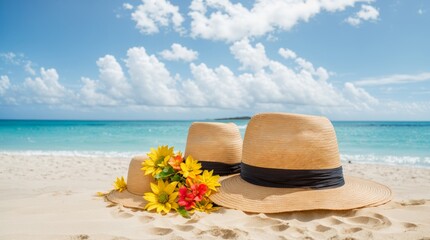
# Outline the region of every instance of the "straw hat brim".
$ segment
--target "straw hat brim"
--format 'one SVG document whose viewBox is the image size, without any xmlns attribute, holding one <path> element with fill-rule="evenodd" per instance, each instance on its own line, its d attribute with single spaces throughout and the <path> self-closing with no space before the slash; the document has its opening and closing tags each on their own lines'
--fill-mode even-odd
<svg viewBox="0 0 430 240">
<path fill-rule="evenodd" d="M 209 198 L 216 204 L 226 207 L 254 213 L 274 213 L 313 210 L 347 210 L 369 206 L 375 206 L 383 204 L 391 200 L 392 196 L 391 190 L 386 186 L 372 181 L 354 177 L 345 176 L 345 185 L 341 187 L 337 188 L 317 190 L 313 189 L 285 188 L 276 188 L 259 186 L 247 182 L 240 177 L 240 175 L 236 175 L 223 180 L 217 193 L 215 193 Z"/>
<path fill-rule="evenodd" d="M 235 176 L 239 176 L 241 174 L 239 173 L 235 173 L 235 174 L 220 176 L 219 181 L 221 185 L 223 181 L 227 179 Z"/>
<path fill-rule="evenodd" d="M 121 192 L 114 190 L 109 193 L 106 197 L 111 202 L 123 205 L 125 207 L 139 209 L 144 209 L 144 208 L 147 203 L 147 201 L 142 197 L 144 196 L 134 194 L 129 192 L 130 191 L 125 190 Z"/>
</svg>

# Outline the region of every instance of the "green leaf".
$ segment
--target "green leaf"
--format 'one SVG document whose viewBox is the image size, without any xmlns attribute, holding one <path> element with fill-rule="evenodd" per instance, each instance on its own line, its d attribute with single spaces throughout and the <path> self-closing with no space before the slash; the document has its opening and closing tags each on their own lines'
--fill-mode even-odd
<svg viewBox="0 0 430 240">
<path fill-rule="evenodd" d="M 174 169 L 172 168 L 174 167 L 168 166 L 164 168 L 163 171 L 163 172 L 167 173 L 171 173 L 171 174 L 175 173 Z"/>
<path fill-rule="evenodd" d="M 182 177 L 178 174 L 175 174 L 175 175 L 171 177 L 171 181 L 174 182 L 175 181 L 180 182 Z"/>
<path fill-rule="evenodd" d="M 163 172 L 161 172 L 155 176 L 155 179 L 160 179 L 164 180 L 171 176 L 171 175 L 175 174 L 175 173 L 174 169 L 170 166 L 165 167 L 162 171 Z"/>
<path fill-rule="evenodd" d="M 186 218 L 190 218 L 190 215 L 188 211 L 184 209 L 186 208 L 183 207 L 179 207 L 177 210 L 177 211 L 182 217 Z"/>
</svg>

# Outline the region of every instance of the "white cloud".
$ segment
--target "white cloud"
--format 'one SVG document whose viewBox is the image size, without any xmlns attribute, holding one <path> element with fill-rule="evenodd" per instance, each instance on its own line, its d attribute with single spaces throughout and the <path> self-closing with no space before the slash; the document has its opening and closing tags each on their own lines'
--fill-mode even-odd
<svg viewBox="0 0 430 240">
<path fill-rule="evenodd" d="M 320 67 L 315 69 L 313 64 L 302 58 L 296 56 L 296 69 L 292 69 L 279 62 L 269 59 L 264 51 L 264 47 L 260 42 L 253 46 L 246 40 L 242 40 L 232 44 L 231 51 L 237 60 L 242 63 L 242 67 L 252 70 L 252 72 L 247 72 L 236 76 L 228 67 L 222 65 L 216 68 L 210 68 L 203 64 L 196 65 L 191 63 L 191 70 L 193 77 L 184 82 L 182 86 L 184 93 L 188 93 L 186 99 L 191 103 L 193 102 L 199 106 L 206 106 L 237 109 L 242 108 L 254 108 L 257 106 L 272 106 L 277 104 L 282 106 L 293 105 L 324 107 L 337 106 L 345 106 L 356 107 L 351 101 L 343 96 L 342 91 L 335 88 L 327 82 L 328 74 L 326 70 Z"/>
<path fill-rule="evenodd" d="M 203 63 L 198 64 L 190 63 L 190 69 L 191 77 L 183 81 L 179 75 L 173 77 L 167 68 L 156 56 L 148 54 L 144 47 L 128 49 L 125 63 L 129 77 L 124 76 L 120 65 L 113 56 L 108 55 L 99 59 L 97 63 L 100 70 L 100 80 L 82 79 L 84 85 L 81 89 L 79 94 L 82 104 L 92 106 L 115 106 L 119 105 L 132 106 L 141 106 L 187 108 L 244 109 L 279 106 L 299 106 L 315 108 L 348 107 L 358 109 L 368 109 L 378 101 L 362 88 L 357 88 L 352 84 L 347 84 L 344 89 L 337 89 L 328 81 L 329 75 L 325 69 L 321 67 L 316 68 L 312 63 L 298 56 L 292 50 L 279 49 L 280 53 L 287 56 L 294 56 L 295 67 L 291 68 L 279 62 L 269 59 L 261 42 L 254 45 L 245 39 L 232 44 L 230 51 L 242 65 L 244 73 L 236 75 L 229 67 L 222 65 L 212 68 Z M 122 84 L 125 83 L 130 87 L 120 99 L 107 88 L 107 83 L 113 89 L 121 89 Z"/>
<path fill-rule="evenodd" d="M 184 19 L 180 13 L 178 7 L 172 4 L 166 0 L 142 0 L 143 3 L 137 7 L 137 8 L 132 14 L 132 19 L 136 22 L 136 26 L 142 33 L 147 34 L 153 34 L 159 32 L 159 27 L 167 27 L 172 24 L 175 30 L 179 32 L 183 31 L 181 25 Z"/>
<path fill-rule="evenodd" d="M 353 26 L 357 26 L 360 25 L 361 21 L 359 18 L 355 17 L 348 17 L 345 21 L 351 25 Z"/>
<path fill-rule="evenodd" d="M 193 78 L 186 81 L 182 84 L 183 93 L 188 105 L 193 106 L 211 107 L 220 108 L 234 108 L 249 107 L 249 100 L 251 100 L 250 96 L 247 95 L 247 90 L 242 81 L 236 77 L 232 71 L 228 67 L 221 65 L 214 69 L 207 67 L 204 63 L 197 65 L 192 63 L 190 67 Z"/>
<path fill-rule="evenodd" d="M 280 48 L 278 52 L 280 55 L 286 59 L 296 59 L 297 56 L 296 53 L 289 49 Z"/>
<path fill-rule="evenodd" d="M 135 47 L 128 50 L 127 55 L 128 57 L 125 61 L 128 68 L 128 72 L 130 76 L 131 84 L 134 90 L 134 97 L 138 104 L 158 106 L 171 106 L 180 105 L 181 99 L 181 95 L 179 95 L 176 89 L 176 84 L 175 79 L 171 76 L 169 71 L 165 67 L 164 63 L 160 62 L 154 55 L 148 55 L 143 47 L 139 48 Z"/>
<path fill-rule="evenodd" d="M 324 68 L 315 68 L 313 64 L 296 55 L 295 64 L 295 69 L 289 68 L 281 63 L 268 58 L 261 42 L 253 45 L 246 39 L 234 43 L 231 47 L 231 52 L 242 65 L 245 72 L 237 75 L 230 69 L 223 65 L 213 68 L 209 67 L 204 63 L 197 64 L 191 63 L 190 67 L 191 77 L 182 81 L 180 76 L 173 77 L 163 63 L 158 60 L 156 56 L 148 54 L 143 47 L 129 49 L 125 61 L 129 77 L 127 79 L 113 56 L 108 55 L 99 59 L 98 64 L 100 71 L 100 80 L 82 79 L 84 84 L 79 95 L 83 104 L 93 106 L 127 105 L 146 106 L 164 106 L 192 108 L 196 107 L 226 109 L 247 109 L 256 107 L 277 105 L 282 106 L 290 105 L 313 106 L 346 106 L 357 107 L 350 102 L 353 101 L 342 96 L 342 91 L 335 88 L 327 81 L 328 75 Z M 131 87 L 122 98 L 116 98 L 106 87 L 106 82 L 110 82 L 113 89 L 125 82 Z M 116 81 L 106 81 L 112 78 Z"/>
<path fill-rule="evenodd" d="M 50 104 L 61 103 L 62 98 L 66 97 L 68 90 L 63 86 L 59 83 L 59 76 L 56 70 L 52 68 L 46 70 L 42 67 L 40 71 L 41 76 L 33 79 L 31 78 L 27 78 L 24 83 L 24 87 L 28 89 L 33 95 L 28 97 L 34 99 L 38 103 L 46 103 Z"/>
<path fill-rule="evenodd" d="M 426 12 L 422 9 L 419 9 L 418 12 L 419 15 L 422 15 Z"/>
<path fill-rule="evenodd" d="M 368 103 L 369 108 L 363 107 L 364 105 L 362 102 L 362 106 L 358 106 L 359 103 L 355 103 L 356 107 L 354 108 L 325 108 L 320 112 L 325 115 L 330 117 L 330 119 L 341 120 L 355 120 L 353 121 L 362 120 L 366 121 L 373 120 L 388 120 L 386 119 L 405 121 L 413 121 L 422 120 L 427 121 L 430 117 L 430 101 L 415 101 L 411 102 L 403 101 L 402 102 L 389 100 L 384 100 L 375 105 L 369 105 Z M 315 114 L 315 110 L 312 111 L 314 112 L 310 114 Z"/>
<path fill-rule="evenodd" d="M 10 85 L 10 81 L 8 76 L 4 75 L 3 75 L 1 76 L 0 77 L 0 96 L 6 95 L 5 94 L 8 89 L 9 89 Z"/>
<path fill-rule="evenodd" d="M 216 109 L 249 111 L 253 109 L 270 110 L 277 109 L 281 110 L 298 109 L 312 113 L 311 108 L 315 111 L 325 111 L 339 107 L 358 110 L 370 110 L 378 104 L 378 100 L 363 89 L 357 87 L 352 83 L 345 84 L 344 88 L 337 88 L 329 82 L 329 74 L 324 68 L 314 66 L 314 64 L 288 49 L 280 48 L 277 52 L 286 59 L 293 59 L 289 63 L 291 67 L 267 57 L 265 46 L 261 43 L 252 44 L 248 39 L 243 39 L 232 44 L 230 50 L 233 56 L 238 60 L 241 65 L 242 72 L 236 73 L 229 67 L 222 65 L 211 67 L 204 63 L 189 63 L 190 76 L 183 80 L 179 74 L 173 76 L 162 62 L 155 55 L 147 53 L 146 49 L 142 47 L 135 47 L 128 50 L 124 63 L 119 62 L 113 55 L 105 55 L 96 61 L 100 73 L 98 79 L 81 78 L 81 85 L 78 90 L 73 91 L 65 88 L 59 81 L 59 75 L 55 69 L 40 69 L 40 76 L 26 79 L 22 87 L 29 92 L 16 92 L 29 97 L 18 99 L 21 103 L 43 103 L 49 105 L 58 105 L 98 107 L 141 107 L 175 109 Z M 10 88 L 9 81 L 2 77 L 2 89 Z"/>
<path fill-rule="evenodd" d="M 24 70 L 31 75 L 34 75 L 32 76 L 36 75 L 36 71 L 32 68 L 33 63 L 30 61 L 28 61 L 25 63 Z"/>
<path fill-rule="evenodd" d="M 361 9 L 357 14 L 357 18 L 358 17 L 363 20 L 367 21 L 372 20 L 377 20 L 379 15 L 379 11 L 377 9 L 370 5 L 363 5 L 362 4 Z"/>
<path fill-rule="evenodd" d="M 400 84 L 404 84 L 417 82 L 426 81 L 430 81 L 430 72 L 426 72 L 414 75 L 402 74 L 398 74 L 377 78 L 370 78 L 361 80 L 354 82 L 355 85 L 360 86 L 376 86 L 385 85 Z"/>
<path fill-rule="evenodd" d="M 325 1 L 311 1 L 293 0 L 289 1 L 279 0 L 260 0 L 255 2 L 251 9 L 247 8 L 240 3 L 233 3 L 228 0 L 193 0 L 190 6 L 190 10 L 189 15 L 192 19 L 191 24 L 191 36 L 206 39 L 219 40 L 231 42 L 242 39 L 246 37 L 257 37 L 265 35 L 275 30 L 289 30 L 301 21 L 305 22 L 322 11 L 327 11 L 331 12 L 344 10 L 346 7 L 350 7 L 361 0 Z"/>
<path fill-rule="evenodd" d="M 430 116 L 430 102 L 406 102 L 390 101 L 386 103 L 384 103 L 384 107 L 390 111 L 392 113 L 394 113 L 394 117 L 399 117 L 397 116 L 399 113 L 403 113 L 402 114 L 401 118 L 405 118 L 409 117 L 414 120 L 417 120 L 414 116 L 423 114 L 427 115 L 427 120 Z"/>
<path fill-rule="evenodd" d="M 122 98 L 128 95 L 131 88 L 128 83 L 120 65 L 113 56 L 107 55 L 97 60 L 97 64 L 100 73 L 99 77 L 102 84 L 106 93 L 110 96 L 117 98 Z"/>
<path fill-rule="evenodd" d="M 378 20 L 379 15 L 379 11 L 377 9 L 370 5 L 362 5 L 360 11 L 355 14 L 354 16 L 348 17 L 345 21 L 351 25 L 353 26 L 357 26 L 361 24 L 362 21 L 374 21 Z"/>
<path fill-rule="evenodd" d="M 0 53 L 0 60 L 4 61 L 5 63 L 21 67 L 23 68 L 25 72 L 33 76 L 36 75 L 36 71 L 33 69 L 34 65 L 32 61 L 28 60 L 28 59 L 25 55 L 21 53 L 8 52 L 6 53 Z"/>
<path fill-rule="evenodd" d="M 269 64 L 269 60 L 266 55 L 264 46 L 260 43 L 256 44 L 255 47 L 251 46 L 248 39 L 246 38 L 242 40 L 235 42 L 230 48 L 230 52 L 233 54 L 234 58 L 238 60 L 242 65 L 241 69 L 244 70 L 249 69 L 254 71 L 258 71 L 265 67 Z"/>
<path fill-rule="evenodd" d="M 132 5 L 129 3 L 124 3 L 123 6 L 124 9 L 128 10 L 132 10 L 134 8 L 133 5 Z"/>
<path fill-rule="evenodd" d="M 278 51 L 279 54 L 286 59 L 292 59 L 304 70 L 310 74 L 315 77 L 320 81 L 327 81 L 330 75 L 328 71 L 324 68 L 323 67 L 319 67 L 315 69 L 312 63 L 300 57 L 297 57 L 297 54 L 293 51 L 289 49 L 280 48 Z"/>
<path fill-rule="evenodd" d="M 116 61 L 115 57 L 108 55 L 99 59 L 97 63 L 100 73 L 99 80 L 93 80 L 83 77 L 82 80 L 84 86 L 80 89 L 79 96 L 83 105 L 96 106 L 115 106 L 124 105 L 131 106 L 135 105 L 150 106 L 180 106 L 182 99 L 176 89 L 176 79 L 171 77 L 170 73 L 160 61 L 153 55 L 148 55 L 143 47 L 138 48 L 136 47 L 128 50 L 125 62 L 128 71 L 129 79 L 123 73 L 121 65 Z"/>
<path fill-rule="evenodd" d="M 361 88 L 355 86 L 353 83 L 348 82 L 344 84 L 344 92 L 346 97 L 352 100 L 353 104 L 358 108 L 362 108 L 363 107 L 369 110 L 370 106 L 370 105 L 374 105 L 379 103 L 379 101 L 368 93 L 368 92 Z"/>
<path fill-rule="evenodd" d="M 84 85 L 82 87 L 79 92 L 78 96 L 81 102 L 81 104 L 88 106 L 114 106 L 118 104 L 118 102 L 113 99 L 105 94 L 100 92 L 100 83 L 97 82 L 99 81 L 92 80 L 88 78 L 83 77 L 81 80 Z"/>
<path fill-rule="evenodd" d="M 298 64 L 295 70 L 275 61 L 272 61 L 269 67 L 270 71 L 265 77 L 266 81 L 272 81 L 272 83 L 280 93 L 280 99 L 276 99 L 276 94 L 274 96 L 275 98 L 270 102 L 274 102 L 288 104 L 311 105 L 322 106 L 337 106 L 345 104 L 343 97 L 338 92 L 330 83 L 316 79 L 315 72 L 313 67 Z M 265 95 L 270 95 L 272 91 L 276 93 L 275 88 L 266 92 Z"/>
<path fill-rule="evenodd" d="M 7 63 L 15 65 L 20 65 L 21 63 L 21 58 L 16 54 L 12 52 L 9 52 L 5 53 L 0 53 L 0 57 Z"/>
<path fill-rule="evenodd" d="M 212 67 L 204 63 L 189 63 L 190 76 L 183 80 L 179 74 L 173 76 L 162 62 L 156 56 L 149 53 L 142 47 L 130 48 L 124 61 L 119 63 L 113 55 L 105 55 L 96 61 L 99 72 L 98 79 L 81 78 L 81 86 L 76 90 L 68 89 L 59 83 L 60 78 L 56 70 L 41 68 L 40 75 L 26 79 L 22 85 L 10 86 L 10 81 L 3 75 L 0 82 L 0 93 L 10 90 L 1 101 L 17 104 L 38 103 L 53 106 L 83 107 L 116 109 L 122 111 L 133 109 L 142 109 L 155 112 L 178 113 L 185 111 L 189 114 L 202 111 L 246 112 L 253 111 L 293 111 L 310 114 L 335 112 L 339 109 L 355 112 L 372 111 L 381 105 L 377 99 L 363 89 L 357 87 L 352 83 L 345 84 L 344 88 L 337 88 L 329 82 L 329 74 L 324 68 L 316 66 L 289 49 L 281 48 L 277 52 L 286 59 L 291 59 L 288 66 L 272 59 L 266 53 L 263 43 L 252 43 L 246 38 L 232 44 L 230 48 L 231 54 L 240 62 L 242 72 L 236 73 L 228 67 L 223 65 Z M 176 51 L 172 45 L 172 52 Z"/>
<path fill-rule="evenodd" d="M 171 50 L 163 50 L 163 51 L 159 53 L 163 58 L 167 60 L 174 61 L 182 60 L 188 62 L 195 61 L 198 57 L 198 52 L 187 48 L 179 44 L 175 43 L 171 45 Z"/>
<path fill-rule="evenodd" d="M 312 63 L 302 58 L 298 57 L 295 60 L 298 65 L 304 70 L 313 76 L 319 77 L 318 78 L 318 80 L 322 81 L 326 81 L 329 77 L 329 74 L 325 68 L 319 67 L 316 70 L 314 67 Z"/>
</svg>

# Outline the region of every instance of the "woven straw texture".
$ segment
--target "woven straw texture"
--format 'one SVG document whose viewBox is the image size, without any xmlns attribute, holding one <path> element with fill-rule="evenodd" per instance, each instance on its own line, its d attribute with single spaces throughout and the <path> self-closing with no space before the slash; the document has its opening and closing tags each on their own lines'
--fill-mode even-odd
<svg viewBox="0 0 430 240">
<path fill-rule="evenodd" d="M 341 166 L 335 132 L 333 126 L 327 118 L 323 117 L 281 113 L 265 113 L 256 115 L 250 120 L 245 134 L 242 161 L 247 164 L 258 167 L 282 169 L 298 169 L 302 170 L 309 169 L 317 170 L 335 168 Z M 345 177 L 345 185 L 337 188 L 317 190 L 298 188 L 274 188 L 255 185 L 247 182 L 238 175 L 223 180 L 218 192 L 211 196 L 212 201 L 222 206 L 242 210 L 247 212 L 270 213 L 323 209 L 332 210 L 344 210 L 378 205 L 388 202 L 392 196 L 391 190 L 384 185 L 371 181 L 353 177 Z"/>
<path fill-rule="evenodd" d="M 121 192 L 117 191 L 112 191 L 107 195 L 107 199 L 112 202 L 123 205 L 123 206 L 133 208 L 143 209 L 146 204 L 146 200 L 142 199 L 145 192 L 151 192 L 150 186 L 150 182 L 154 182 L 154 178 L 150 175 L 144 175 L 144 173 L 141 169 L 142 167 L 142 163 L 148 158 L 141 156 L 132 158 L 129 166 L 127 180 L 127 189 Z"/>
<path fill-rule="evenodd" d="M 219 162 L 229 164 L 236 164 L 241 162 L 242 152 L 242 139 L 238 128 L 236 124 L 232 123 L 197 122 L 193 122 L 189 129 L 185 152 L 185 158 L 189 155 L 200 161 Z"/>
<path fill-rule="evenodd" d="M 243 162 L 249 165 L 268 168 L 295 169 L 326 169 L 335 168 L 340 166 L 340 161 L 337 142 L 335 132 L 331 123 L 327 118 L 315 116 L 310 116 L 287 114 L 260 114 L 253 117 L 249 123 L 245 135 L 245 140 L 243 146 Z"/>
</svg>

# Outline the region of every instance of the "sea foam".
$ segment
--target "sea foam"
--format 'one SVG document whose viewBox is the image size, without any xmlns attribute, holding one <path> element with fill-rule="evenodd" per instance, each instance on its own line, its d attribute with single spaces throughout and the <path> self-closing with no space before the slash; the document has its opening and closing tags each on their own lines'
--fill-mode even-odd
<svg viewBox="0 0 430 240">
<path fill-rule="evenodd" d="M 129 158 L 135 156 L 142 155 L 146 155 L 146 152 L 118 152 L 88 151 L 38 151 L 33 150 L 31 151 L 0 151 L 0 155 L 6 155 L 13 156 L 11 155 L 28 156 L 44 156 L 75 157 L 98 157 L 119 158 Z"/>
<path fill-rule="evenodd" d="M 364 154 L 351 155 L 349 154 L 341 154 L 341 159 L 343 162 L 364 163 L 386 164 L 395 165 L 417 166 L 426 167 L 430 167 L 430 157 L 412 156 L 402 156 L 386 155 Z"/>
</svg>

